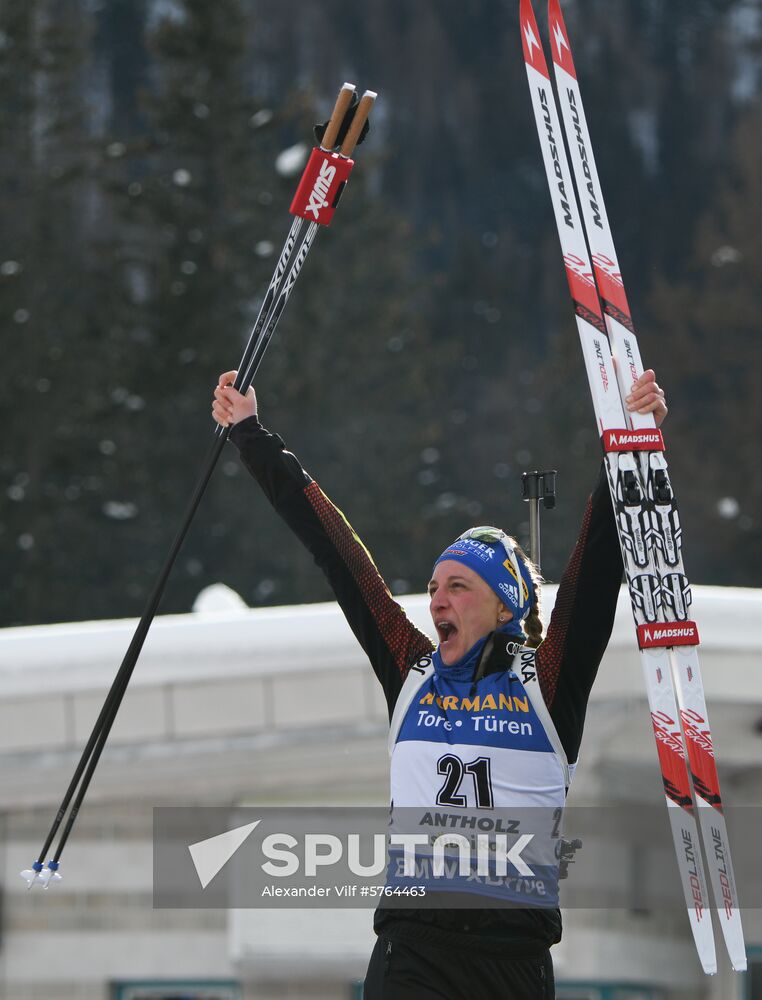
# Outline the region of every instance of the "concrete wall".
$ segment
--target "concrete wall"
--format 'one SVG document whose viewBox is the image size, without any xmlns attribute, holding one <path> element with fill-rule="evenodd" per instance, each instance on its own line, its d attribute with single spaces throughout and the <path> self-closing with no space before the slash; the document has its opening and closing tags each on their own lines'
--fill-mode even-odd
<svg viewBox="0 0 762 1000">
<path fill-rule="evenodd" d="M 384 804 L 387 798 L 386 709 L 378 686 L 335 604 L 292 608 L 205 613 L 159 618 L 153 627 L 63 863 L 64 881 L 47 892 L 27 892 L 17 873 L 34 859 L 134 628 L 134 622 L 104 622 L 5 630 L 0 633 L 0 864 L 4 892 L 0 946 L 0 997 L 17 1000 L 107 1000 L 110 982 L 132 979 L 196 978 L 241 981 L 245 997 L 342 997 L 363 973 L 372 943 L 370 911 L 171 911 L 151 909 L 151 807 L 169 804 L 293 803 Z M 762 593 L 696 587 L 696 616 L 702 627 L 702 664 L 726 798 L 761 799 L 759 719 L 762 715 L 759 657 L 762 646 Z M 567 915 L 565 939 L 554 952 L 559 978 L 630 981 L 662 985 L 669 997 L 740 1000 L 740 981 L 721 956 L 721 973 L 709 982 L 700 975 L 685 921 L 576 910 Z M 594 690 L 573 801 L 596 802 L 612 788 L 633 802 L 658 786 L 659 778 L 626 599 L 623 595 L 608 655 Z M 427 630 L 426 598 L 406 598 L 409 616 Z M 745 921 L 749 943 L 762 943 L 762 927 L 751 913 Z"/>
</svg>

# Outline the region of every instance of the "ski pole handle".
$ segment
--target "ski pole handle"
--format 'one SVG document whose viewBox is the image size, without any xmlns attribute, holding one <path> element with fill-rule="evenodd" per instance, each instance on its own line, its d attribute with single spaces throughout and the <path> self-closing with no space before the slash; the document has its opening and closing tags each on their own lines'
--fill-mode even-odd
<svg viewBox="0 0 762 1000">
<path fill-rule="evenodd" d="M 363 127 L 369 115 L 377 96 L 376 92 L 368 90 L 364 92 L 360 101 L 349 129 L 340 150 L 340 155 L 347 158 L 350 157 L 356 145 Z"/>
<path fill-rule="evenodd" d="M 353 84 L 345 82 L 340 90 L 332 113 L 321 142 L 321 148 L 327 151 L 332 150 L 336 144 L 339 131 L 349 108 L 356 89 Z"/>
</svg>

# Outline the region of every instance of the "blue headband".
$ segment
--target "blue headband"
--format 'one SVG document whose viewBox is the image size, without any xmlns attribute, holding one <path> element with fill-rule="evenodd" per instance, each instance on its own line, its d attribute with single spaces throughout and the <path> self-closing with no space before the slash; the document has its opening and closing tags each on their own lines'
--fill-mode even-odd
<svg viewBox="0 0 762 1000">
<path fill-rule="evenodd" d="M 488 543 L 469 538 L 460 538 L 451 544 L 435 562 L 435 566 L 444 560 L 454 560 L 470 568 L 486 582 L 513 614 L 513 621 L 517 624 L 527 617 L 534 602 L 534 586 L 528 569 L 517 553 L 514 554 L 521 578 L 523 607 L 520 607 L 518 581 L 513 563 L 502 543 Z"/>
</svg>

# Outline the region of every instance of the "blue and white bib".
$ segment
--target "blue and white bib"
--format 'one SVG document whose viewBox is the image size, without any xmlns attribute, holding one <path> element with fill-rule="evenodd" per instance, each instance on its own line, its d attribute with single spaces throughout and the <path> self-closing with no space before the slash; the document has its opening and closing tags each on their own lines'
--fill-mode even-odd
<svg viewBox="0 0 762 1000">
<path fill-rule="evenodd" d="M 490 829 L 489 816 L 497 817 L 495 829 L 510 827 L 512 816 L 524 818 L 514 824 L 517 835 L 528 823 L 533 832 L 526 859 L 533 878 L 519 878 L 526 868 L 495 871 L 493 860 L 482 867 L 479 877 L 444 877 L 432 878 L 433 853 L 425 846 L 416 849 L 416 875 L 429 891 L 457 891 L 497 897 L 521 905 L 557 905 L 557 867 L 554 852 L 560 841 L 560 819 L 572 772 L 540 691 L 536 673 L 535 650 L 524 646 L 517 652 L 510 667 L 474 681 L 454 679 L 436 671 L 430 657 L 425 657 L 411 668 L 395 707 L 390 729 L 392 829 L 429 828 L 432 836 L 452 831 L 454 842 L 447 863 L 458 857 L 458 835 L 464 835 L 474 848 L 477 832 Z M 401 857 L 393 852 L 387 882 L 403 885 Z"/>
</svg>

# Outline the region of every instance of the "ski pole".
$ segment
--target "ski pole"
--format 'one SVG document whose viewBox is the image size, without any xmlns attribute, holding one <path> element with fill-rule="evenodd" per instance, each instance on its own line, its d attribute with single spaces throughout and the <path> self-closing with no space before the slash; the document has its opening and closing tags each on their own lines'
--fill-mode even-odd
<svg viewBox="0 0 762 1000">
<path fill-rule="evenodd" d="M 319 230 L 318 222 L 312 221 L 309 226 L 291 270 L 264 326 L 247 365 L 243 371 L 240 369 L 234 385 L 240 392 L 245 393 L 251 384 L 262 357 L 267 348 L 281 314 L 290 295 L 299 272 Z M 352 164 L 351 155 L 377 96 L 375 92 L 365 91 L 356 108 L 353 119 L 340 148 L 338 156 L 342 171 L 346 169 L 347 164 Z M 344 179 L 334 201 L 334 207 L 343 190 Z M 327 129 L 322 141 L 326 143 L 329 134 Z M 324 151 L 322 147 L 313 151 L 313 155 Z M 300 197 L 298 191 L 291 209 Z M 339 169 L 334 165 L 329 164 L 328 169 Z M 324 178 L 322 172 L 315 184 Z M 308 165 L 305 177 L 310 169 Z M 309 187 L 302 182 L 302 186 Z"/>
<path fill-rule="evenodd" d="M 245 393 L 258 367 L 314 239 L 319 225 L 329 225 L 354 163 L 350 156 L 364 126 L 376 96 L 368 90 L 356 110 L 338 155 L 332 151 L 347 116 L 355 90 L 353 85 L 345 84 L 342 88 L 322 139 L 322 146 L 314 148 L 289 210 L 296 216 L 239 366 L 238 386 Z M 30 888 L 38 879 L 46 889 L 51 881 L 61 879 L 58 870 L 61 853 L 72 829 L 158 606 L 171 570 L 229 433 L 229 428 L 217 432 L 181 524 L 120 667 L 112 684 L 40 853 L 32 868 L 21 873 Z M 283 278 L 305 218 L 310 220 L 310 226 L 274 307 L 272 303 Z M 43 861 L 79 786 L 55 854 L 46 869 Z"/>
<path fill-rule="evenodd" d="M 545 509 L 554 509 L 556 499 L 556 470 L 547 470 L 542 472 L 535 471 L 522 473 L 522 488 L 524 501 L 529 502 L 530 524 L 530 557 L 539 570 L 541 563 L 540 532 L 540 500 Z"/>
<path fill-rule="evenodd" d="M 283 248 L 242 357 L 234 387 L 240 390 L 245 380 L 245 376 L 251 360 L 260 348 L 265 323 L 269 316 L 288 266 L 292 254 L 305 220 L 303 215 L 295 213 L 294 221 Z M 325 152 L 331 152 L 336 144 L 345 117 L 350 108 L 352 100 L 356 93 L 355 85 L 345 82 L 340 91 L 330 119 L 321 140 L 320 149 Z M 226 430 L 219 424 L 216 432 L 222 434 Z"/>
</svg>

